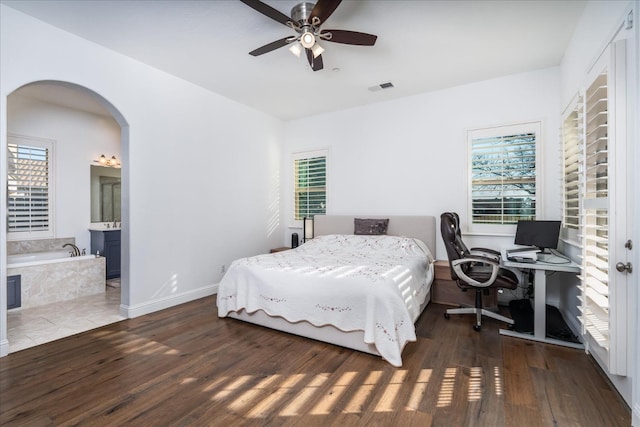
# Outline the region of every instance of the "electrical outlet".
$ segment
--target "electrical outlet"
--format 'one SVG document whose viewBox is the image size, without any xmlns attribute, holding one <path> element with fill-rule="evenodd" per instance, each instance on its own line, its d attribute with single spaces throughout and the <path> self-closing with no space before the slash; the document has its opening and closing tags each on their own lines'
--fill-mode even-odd
<svg viewBox="0 0 640 427">
<path fill-rule="evenodd" d="M 221 265 L 220 271 L 221 273 L 225 273 L 226 269 L 226 267 L 224 263 L 223 265 Z"/>
</svg>

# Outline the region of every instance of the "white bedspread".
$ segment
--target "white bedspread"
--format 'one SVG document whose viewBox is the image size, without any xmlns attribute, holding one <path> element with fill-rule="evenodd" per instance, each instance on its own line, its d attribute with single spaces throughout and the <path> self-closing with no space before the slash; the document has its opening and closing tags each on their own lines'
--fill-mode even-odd
<svg viewBox="0 0 640 427">
<path fill-rule="evenodd" d="M 394 366 L 402 366 L 401 353 L 406 343 L 416 340 L 414 322 L 420 314 L 420 307 L 428 293 L 433 276 L 433 258 L 425 244 L 417 239 L 389 236 L 330 235 L 318 237 L 292 250 L 240 259 L 233 262 L 220 284 L 217 296 L 218 314 L 222 318 L 230 312 L 244 309 L 250 313 L 261 310 L 272 316 L 279 316 L 291 322 L 306 321 L 316 326 L 332 325 L 343 331 L 363 330 L 365 343 L 374 344 L 379 353 Z"/>
</svg>

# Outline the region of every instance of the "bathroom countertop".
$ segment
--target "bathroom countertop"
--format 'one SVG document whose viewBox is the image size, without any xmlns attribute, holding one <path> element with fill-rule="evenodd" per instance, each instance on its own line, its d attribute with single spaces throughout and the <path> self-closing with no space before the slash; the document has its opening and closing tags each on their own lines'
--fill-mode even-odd
<svg viewBox="0 0 640 427">
<path fill-rule="evenodd" d="M 110 223 L 108 228 L 107 229 L 107 224 L 105 223 L 93 223 L 88 227 L 89 231 L 121 231 L 121 227 L 112 227 Z"/>
</svg>

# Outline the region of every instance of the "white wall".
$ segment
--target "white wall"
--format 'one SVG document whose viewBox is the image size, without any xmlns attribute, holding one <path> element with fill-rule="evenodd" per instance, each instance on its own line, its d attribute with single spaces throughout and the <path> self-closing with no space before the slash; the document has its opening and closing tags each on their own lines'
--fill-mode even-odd
<svg viewBox="0 0 640 427">
<path fill-rule="evenodd" d="M 31 18 L 4 5 L 0 5 L 0 129 L 7 129 L 7 96 L 20 87 L 31 82 L 49 80 L 68 82 L 88 88 L 110 102 L 125 119 L 122 150 L 123 170 L 123 236 L 128 236 L 128 244 L 124 244 L 123 311 L 131 317 L 212 293 L 222 275 L 220 267 L 239 257 L 260 253 L 281 245 L 282 239 L 279 199 L 280 159 L 282 123 L 278 120 L 158 70 Z M 2 251 L 0 275 L 0 355 L 8 350 L 6 338 L 6 217 L 0 218 L 0 247 Z M 0 163 L 0 187 L 6 187 L 6 161 Z M 0 134 L 0 152 L 6 152 L 6 132 Z"/>
<path fill-rule="evenodd" d="M 631 4 L 629 0 L 604 0 L 600 1 L 588 1 L 584 11 L 561 62 L 561 105 L 563 110 L 585 83 L 585 76 L 600 54 L 609 42 L 617 30 L 624 14 Z"/>
<path fill-rule="evenodd" d="M 468 223 L 467 200 L 467 146 L 466 131 L 470 128 L 537 120 L 543 122 L 544 182 L 542 192 L 545 196 L 543 218 L 560 218 L 559 107 L 559 69 L 554 67 L 377 104 L 287 122 L 285 129 L 285 147 L 283 156 L 283 186 L 286 194 L 292 194 L 291 152 L 329 147 L 327 213 L 332 214 L 410 215 L 429 214 L 438 218 L 443 211 L 458 211 L 464 229 Z M 468 236 L 469 242 L 475 246 L 499 247 L 513 243 L 513 236 L 498 238 Z M 286 225 L 292 225 L 292 200 L 287 196 L 284 206 Z M 438 237 L 436 258 L 447 259 L 442 240 Z"/>
<path fill-rule="evenodd" d="M 120 128 L 113 118 L 101 116 L 39 101 L 19 95 L 19 91 L 9 96 L 7 104 L 8 108 L 7 127 L 9 133 L 54 140 L 55 192 L 54 230 L 56 238 L 75 237 L 78 248 L 90 250 L 90 235 L 88 228 L 90 221 L 90 164 L 103 153 L 110 158 L 113 154 L 120 160 Z"/>
</svg>

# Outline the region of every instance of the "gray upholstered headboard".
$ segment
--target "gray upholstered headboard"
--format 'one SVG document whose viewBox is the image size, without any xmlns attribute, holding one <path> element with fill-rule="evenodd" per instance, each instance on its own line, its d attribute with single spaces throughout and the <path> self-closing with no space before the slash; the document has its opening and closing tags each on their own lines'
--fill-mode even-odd
<svg viewBox="0 0 640 427">
<path fill-rule="evenodd" d="M 387 234 L 390 235 L 412 237 L 422 240 L 429 248 L 434 258 L 436 258 L 436 219 L 432 216 L 373 216 L 361 215 L 357 216 L 341 215 L 315 215 L 314 220 L 314 236 L 333 234 L 354 234 L 354 218 L 389 218 Z"/>
</svg>

